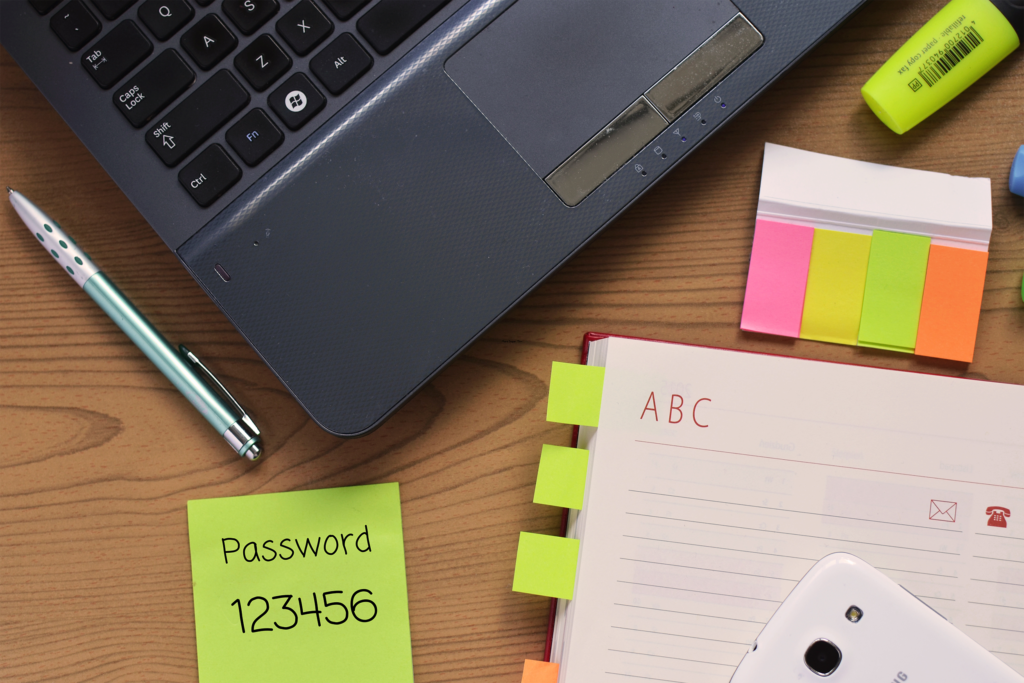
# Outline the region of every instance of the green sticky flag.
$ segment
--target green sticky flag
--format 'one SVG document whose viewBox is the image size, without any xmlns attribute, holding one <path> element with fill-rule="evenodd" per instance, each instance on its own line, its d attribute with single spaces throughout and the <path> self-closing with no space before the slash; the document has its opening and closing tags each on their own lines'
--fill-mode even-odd
<svg viewBox="0 0 1024 683">
<path fill-rule="evenodd" d="M 579 539 L 574 539 L 524 532 L 520 532 L 512 591 L 570 600 L 573 596 L 579 547 Z"/>
<path fill-rule="evenodd" d="M 188 501 L 188 517 L 199 677 L 201 683 L 302 681 L 306 683 L 395 681 L 413 683 L 413 674 L 400 500 L 398 483 Z"/>
<path fill-rule="evenodd" d="M 535 503 L 582 510 L 589 452 L 584 449 L 556 446 L 544 444 L 542 449 L 533 503 Z"/>
<path fill-rule="evenodd" d="M 597 427 L 599 419 L 605 369 L 601 367 L 553 362 L 552 367 L 548 400 L 547 421 L 566 424 Z"/>
<path fill-rule="evenodd" d="M 809 267 L 800 334 L 800 338 L 843 344 L 856 345 L 858 336 L 871 242 L 870 235 L 815 229 Z"/>
<path fill-rule="evenodd" d="M 857 345 L 912 353 L 915 348 L 931 238 L 922 236 L 876 230 L 872 237 Z"/>
</svg>

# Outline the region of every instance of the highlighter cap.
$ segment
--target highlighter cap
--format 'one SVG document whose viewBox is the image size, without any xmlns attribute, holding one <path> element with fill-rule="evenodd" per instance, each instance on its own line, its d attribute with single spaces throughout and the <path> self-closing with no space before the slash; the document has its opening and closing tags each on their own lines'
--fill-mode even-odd
<svg viewBox="0 0 1024 683">
<path fill-rule="evenodd" d="M 989 0 L 1004 16 L 1015 30 L 1019 39 L 1024 40 L 1024 0 Z"/>
<path fill-rule="evenodd" d="M 1009 180 L 1009 191 L 1019 196 L 1024 196 L 1024 145 L 1020 145 L 1010 169 Z"/>
<path fill-rule="evenodd" d="M 952 0 L 911 37 L 868 81 L 861 89 L 864 100 L 881 121 L 899 135 L 908 131 L 950 101 L 1020 46 L 1024 22 L 1024 0 Z"/>
</svg>

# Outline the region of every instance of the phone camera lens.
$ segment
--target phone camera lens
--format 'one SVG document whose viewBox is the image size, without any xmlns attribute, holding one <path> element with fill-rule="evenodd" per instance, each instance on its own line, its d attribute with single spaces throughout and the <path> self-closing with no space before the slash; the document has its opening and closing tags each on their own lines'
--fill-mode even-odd
<svg viewBox="0 0 1024 683">
<path fill-rule="evenodd" d="M 838 666 L 841 660 L 841 652 L 834 644 L 824 639 L 821 639 L 814 642 L 807 650 L 804 657 L 806 665 L 817 674 L 823 676 L 827 676 L 834 672 Z"/>
</svg>

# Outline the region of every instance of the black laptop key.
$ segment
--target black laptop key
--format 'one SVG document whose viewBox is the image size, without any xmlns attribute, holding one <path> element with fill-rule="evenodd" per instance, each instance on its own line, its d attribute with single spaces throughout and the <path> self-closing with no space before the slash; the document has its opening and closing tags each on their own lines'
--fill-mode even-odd
<svg viewBox="0 0 1024 683">
<path fill-rule="evenodd" d="M 213 144 L 201 153 L 192 161 L 181 169 L 177 178 L 181 184 L 201 207 L 206 207 L 211 204 L 240 179 L 242 171 L 219 144 Z"/>
<path fill-rule="evenodd" d="M 279 8 L 278 0 L 224 0 L 222 7 L 224 13 L 244 35 L 250 35 L 260 28 L 263 24 L 276 14 Z"/>
<path fill-rule="evenodd" d="M 184 0 L 146 0 L 140 7 L 138 11 L 138 17 L 154 35 L 158 40 L 163 41 L 171 37 L 189 21 L 194 17 L 194 9 Z"/>
<path fill-rule="evenodd" d="M 157 124 L 147 132 L 146 137 L 148 144 L 167 166 L 175 166 L 249 103 L 249 94 L 228 70 L 221 70 L 213 75 L 177 106 L 165 115 L 157 119 Z"/>
<path fill-rule="evenodd" d="M 340 21 L 345 21 L 349 19 L 370 1 L 368 0 L 325 0 L 325 3 Z"/>
<path fill-rule="evenodd" d="M 258 164 L 283 142 L 284 135 L 262 109 L 257 108 L 252 110 L 227 130 L 226 135 L 226 140 L 247 165 L 254 166 Z"/>
<path fill-rule="evenodd" d="M 292 60 L 273 39 L 269 34 L 263 34 L 253 41 L 235 57 L 234 63 L 235 67 L 257 92 L 263 91 L 281 76 L 291 67 Z"/>
<path fill-rule="evenodd" d="M 351 34 L 344 33 L 333 41 L 323 50 L 310 60 L 310 68 L 331 94 L 338 95 L 349 86 L 372 66 L 373 60 Z"/>
<path fill-rule="evenodd" d="M 50 26 L 70 51 L 76 51 L 83 47 L 86 43 L 99 33 L 101 27 L 100 23 L 85 6 L 80 0 L 71 0 L 50 18 Z"/>
<path fill-rule="evenodd" d="M 357 23 L 358 30 L 377 52 L 383 55 L 387 54 L 424 23 L 448 2 L 448 0 L 382 0 L 361 16 Z"/>
<path fill-rule="evenodd" d="M 92 0 L 93 3 L 104 17 L 109 20 L 115 19 L 127 10 L 131 6 L 138 0 Z"/>
<path fill-rule="evenodd" d="M 194 0 L 198 5 L 202 7 L 206 7 L 212 4 L 213 0 Z"/>
<path fill-rule="evenodd" d="M 29 4 L 41 15 L 45 15 L 57 5 L 59 4 L 60 0 L 29 0 Z"/>
<path fill-rule="evenodd" d="M 269 96 L 268 103 L 290 130 L 298 130 L 325 106 L 326 99 L 303 73 L 299 72 L 294 74 L 289 78 Z"/>
<path fill-rule="evenodd" d="M 195 81 L 195 74 L 185 63 L 175 50 L 169 48 L 159 55 L 113 93 L 113 103 L 125 116 L 133 127 L 140 128 L 189 87 Z"/>
<path fill-rule="evenodd" d="M 301 0 L 298 4 L 278 21 L 276 25 L 277 31 L 299 56 L 306 55 L 333 31 L 333 23 L 309 0 Z"/>
<path fill-rule="evenodd" d="M 202 70 L 209 70 L 218 63 L 234 49 L 238 41 L 234 35 L 216 14 L 207 14 L 181 36 L 180 44 Z"/>
<path fill-rule="evenodd" d="M 83 66 L 101 88 L 108 89 L 114 85 L 153 51 L 153 45 L 142 33 L 132 20 L 125 20 L 116 26 L 82 55 L 81 62 Z"/>
</svg>

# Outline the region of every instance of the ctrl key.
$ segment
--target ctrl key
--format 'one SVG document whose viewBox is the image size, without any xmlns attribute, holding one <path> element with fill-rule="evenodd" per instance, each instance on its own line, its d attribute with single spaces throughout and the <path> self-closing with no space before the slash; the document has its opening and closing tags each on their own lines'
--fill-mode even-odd
<svg viewBox="0 0 1024 683">
<path fill-rule="evenodd" d="M 181 184 L 201 207 L 209 206 L 240 179 L 242 171 L 219 144 L 213 144 L 202 152 L 179 172 L 178 179 Z"/>
</svg>

